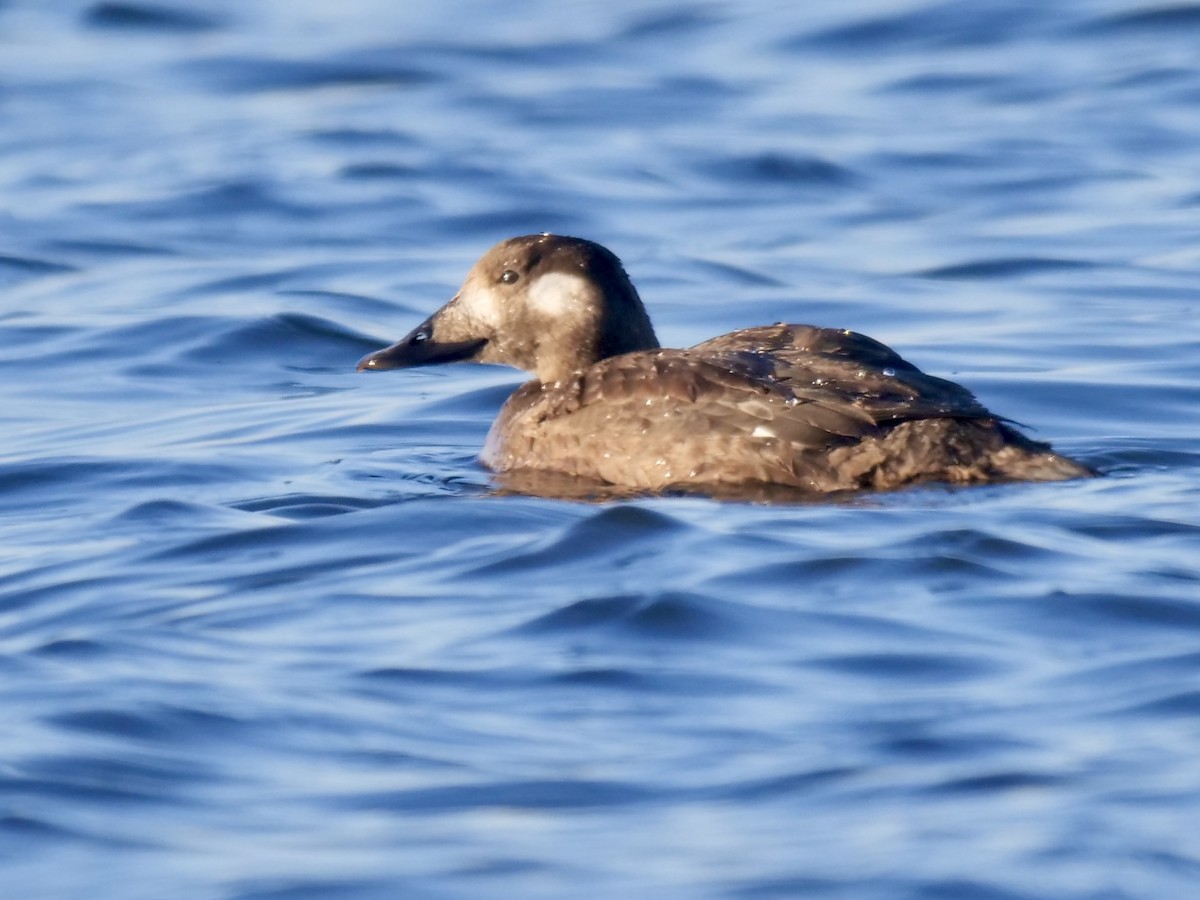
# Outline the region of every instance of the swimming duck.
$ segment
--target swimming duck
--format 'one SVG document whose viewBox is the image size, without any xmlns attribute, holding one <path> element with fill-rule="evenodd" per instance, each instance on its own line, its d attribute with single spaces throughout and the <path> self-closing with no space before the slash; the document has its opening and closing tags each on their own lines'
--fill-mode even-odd
<svg viewBox="0 0 1200 900">
<path fill-rule="evenodd" d="M 777 485 L 812 493 L 893 489 L 922 481 L 967 484 L 1018 480 L 1047 481 L 1092 476 L 1092 470 L 1027 437 L 982 406 L 965 387 L 921 372 L 882 343 L 852 331 L 783 323 L 737 330 L 686 349 L 661 348 L 644 306 L 618 258 L 602 245 L 580 238 L 543 234 L 510 238 L 494 246 L 470 270 L 458 294 L 401 340 L 360 360 L 358 370 L 374 371 L 468 360 L 514 366 L 535 376 L 510 395 L 490 430 L 480 460 L 497 473 L 545 473 L 643 491 L 708 489 L 741 485 Z"/>
</svg>

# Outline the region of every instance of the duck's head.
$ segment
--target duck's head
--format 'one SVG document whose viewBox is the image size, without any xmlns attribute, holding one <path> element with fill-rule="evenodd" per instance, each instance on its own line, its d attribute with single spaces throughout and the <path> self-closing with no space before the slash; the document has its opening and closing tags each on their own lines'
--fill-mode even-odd
<svg viewBox="0 0 1200 900">
<path fill-rule="evenodd" d="M 512 238 L 495 245 L 471 268 L 458 294 L 400 341 L 361 359 L 357 369 L 371 371 L 467 360 L 510 365 L 532 373 L 544 384 L 560 380 L 607 357 L 659 346 L 644 306 L 617 257 L 601 245 L 579 238 L 543 234 Z"/>
</svg>

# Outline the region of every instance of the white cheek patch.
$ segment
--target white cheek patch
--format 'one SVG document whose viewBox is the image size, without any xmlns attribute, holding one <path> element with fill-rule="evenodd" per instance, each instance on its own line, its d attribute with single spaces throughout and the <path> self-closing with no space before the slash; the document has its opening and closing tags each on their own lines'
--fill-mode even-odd
<svg viewBox="0 0 1200 900">
<path fill-rule="evenodd" d="M 479 288 L 463 289 L 458 298 L 458 307 L 462 314 L 472 322 L 495 329 L 499 327 L 501 320 L 501 298 L 491 288 Z"/>
<path fill-rule="evenodd" d="M 536 278 L 530 287 L 528 293 L 528 300 L 530 307 L 550 317 L 560 316 L 585 304 L 589 294 L 589 283 L 580 276 L 570 273 L 550 272 Z"/>
</svg>

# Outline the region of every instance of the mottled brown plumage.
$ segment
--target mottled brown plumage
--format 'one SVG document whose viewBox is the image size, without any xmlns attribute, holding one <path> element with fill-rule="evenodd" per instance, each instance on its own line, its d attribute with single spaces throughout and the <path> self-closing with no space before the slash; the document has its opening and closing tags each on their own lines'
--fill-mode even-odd
<svg viewBox="0 0 1200 900">
<path fill-rule="evenodd" d="M 633 490 L 706 489 L 718 494 L 733 486 L 773 485 L 808 492 L 895 488 L 925 480 L 962 484 L 1007 480 L 1053 480 L 1089 476 L 1092 470 L 1026 437 L 987 410 L 961 385 L 922 373 L 883 344 L 854 332 L 785 324 L 749 328 L 714 338 L 687 350 L 660 349 L 644 307 L 616 257 L 599 245 L 575 238 L 539 234 L 501 242 L 476 263 L 458 295 L 400 342 L 363 359 L 359 369 L 382 369 L 466 359 L 515 365 L 536 375 L 509 398 L 490 431 L 480 460 L 500 473 L 555 473 Z"/>
</svg>

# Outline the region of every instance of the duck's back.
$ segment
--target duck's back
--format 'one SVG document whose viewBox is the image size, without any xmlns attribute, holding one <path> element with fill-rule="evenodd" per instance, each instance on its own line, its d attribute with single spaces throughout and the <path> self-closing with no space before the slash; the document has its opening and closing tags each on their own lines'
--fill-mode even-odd
<svg viewBox="0 0 1200 900">
<path fill-rule="evenodd" d="M 781 484 L 809 491 L 888 489 L 919 481 L 974 483 L 999 480 L 1052 480 L 1090 475 L 1090 470 L 1028 439 L 988 412 L 964 387 L 923 373 L 883 344 L 854 332 L 783 324 L 740 330 L 683 350 L 647 350 L 604 359 L 573 377 L 548 385 L 535 381 L 522 386 L 507 402 L 490 432 L 481 459 L 495 471 L 542 470 L 595 479 L 628 488 L 657 490 L 675 485 Z"/>
</svg>

